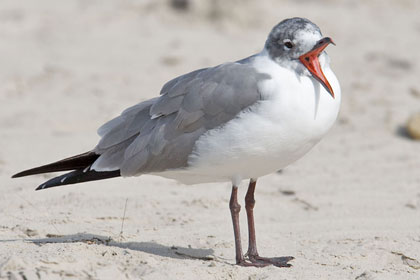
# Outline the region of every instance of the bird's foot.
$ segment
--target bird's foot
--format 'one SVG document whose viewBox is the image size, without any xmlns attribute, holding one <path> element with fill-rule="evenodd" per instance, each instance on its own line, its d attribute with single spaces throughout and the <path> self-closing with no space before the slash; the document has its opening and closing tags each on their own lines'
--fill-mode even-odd
<svg viewBox="0 0 420 280">
<path fill-rule="evenodd" d="M 252 264 L 257 264 L 253 266 L 262 267 L 272 265 L 279 267 L 290 267 L 293 265 L 288 263 L 290 261 L 294 259 L 295 258 L 291 256 L 281 257 L 272 257 L 274 258 L 260 257 L 258 254 L 254 255 L 250 255 L 248 254 L 246 255 L 248 259 Z"/>
<path fill-rule="evenodd" d="M 237 261 L 237 265 L 245 267 L 265 267 L 272 264 L 269 263 L 255 262 L 248 260 L 243 259 L 239 261 Z"/>
</svg>

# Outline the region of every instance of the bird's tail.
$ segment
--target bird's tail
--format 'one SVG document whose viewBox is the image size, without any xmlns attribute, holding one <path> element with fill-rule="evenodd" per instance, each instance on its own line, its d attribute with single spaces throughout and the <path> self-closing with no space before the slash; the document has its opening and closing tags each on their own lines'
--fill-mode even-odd
<svg viewBox="0 0 420 280">
<path fill-rule="evenodd" d="M 20 172 L 12 176 L 12 178 L 16 178 L 26 176 L 53 172 L 74 170 L 73 171 L 51 179 L 39 186 L 36 190 L 40 190 L 52 187 L 64 185 L 73 184 L 90 181 L 106 179 L 120 176 L 120 170 L 108 171 L 101 172 L 90 170 L 90 167 L 100 155 L 93 152 L 88 152 L 68 158 L 52 163 Z"/>
</svg>

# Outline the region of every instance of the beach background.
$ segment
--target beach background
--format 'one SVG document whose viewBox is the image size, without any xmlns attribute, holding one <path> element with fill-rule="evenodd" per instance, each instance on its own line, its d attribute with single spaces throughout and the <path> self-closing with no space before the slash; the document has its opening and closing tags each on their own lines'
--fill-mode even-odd
<svg viewBox="0 0 420 280">
<path fill-rule="evenodd" d="M 193 0 L 189 1 L 79 0 L 58 1 L 54 0 L 1 0 L 0 8 L 0 279 L 359 279 L 420 279 L 420 142 L 408 138 L 404 126 L 411 115 L 420 111 L 420 2 L 415 0 L 365 1 Z M 257 184 L 255 216 L 259 253 L 264 256 L 295 256 L 291 268 L 246 268 L 235 266 L 233 234 L 228 203 L 231 188 L 228 183 L 185 186 L 170 180 L 146 175 L 137 178 L 113 179 L 34 192 L 35 187 L 54 175 L 40 175 L 11 180 L 11 175 L 19 171 L 91 150 L 98 141 L 97 128 L 129 106 L 158 95 L 161 86 L 169 79 L 193 70 L 243 58 L 260 51 L 271 28 L 281 20 L 293 16 L 307 17 L 318 25 L 326 36 L 332 37 L 338 46 L 328 46 L 332 67 L 341 82 L 343 96 L 340 117 L 331 132 L 304 158 L 278 173 L 261 178 Z M 241 215 L 243 244 L 247 245 L 245 211 Z M 246 188 L 245 181 L 239 192 L 242 203 Z"/>
</svg>

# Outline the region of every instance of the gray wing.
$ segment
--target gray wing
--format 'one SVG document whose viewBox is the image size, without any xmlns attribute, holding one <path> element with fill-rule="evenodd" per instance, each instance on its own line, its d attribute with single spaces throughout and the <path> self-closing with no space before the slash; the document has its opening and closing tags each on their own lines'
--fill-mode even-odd
<svg viewBox="0 0 420 280">
<path fill-rule="evenodd" d="M 211 68 L 201 69 L 176 78 L 166 83 L 161 90 L 161 96 L 138 104 L 125 110 L 121 115 L 105 124 L 98 130 L 98 134 L 102 137 L 94 151 L 101 155 L 93 165 L 91 169 L 107 171 L 120 169 L 122 176 L 132 176 L 150 172 L 158 172 L 170 169 L 186 167 L 188 158 L 192 151 L 196 141 L 204 132 L 222 125 L 236 117 L 238 113 L 261 99 L 257 86 L 259 80 L 271 78 L 266 74 L 257 73 L 253 67 L 242 62 L 236 63 L 227 63 Z"/>
</svg>

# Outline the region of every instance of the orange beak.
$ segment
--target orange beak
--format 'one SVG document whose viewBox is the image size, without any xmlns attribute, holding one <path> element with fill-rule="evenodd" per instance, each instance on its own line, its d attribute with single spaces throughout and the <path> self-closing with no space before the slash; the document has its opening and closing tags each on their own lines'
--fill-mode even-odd
<svg viewBox="0 0 420 280">
<path fill-rule="evenodd" d="M 335 45 L 331 38 L 325 37 L 317 42 L 313 49 L 299 57 L 299 59 L 307 69 L 308 69 L 315 79 L 319 81 L 323 86 L 330 94 L 334 99 L 334 93 L 332 88 L 330 84 L 323 73 L 318 58 L 322 51 L 331 43 Z"/>
</svg>

